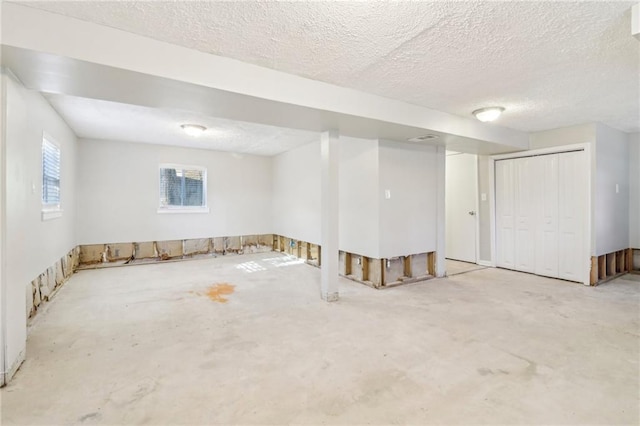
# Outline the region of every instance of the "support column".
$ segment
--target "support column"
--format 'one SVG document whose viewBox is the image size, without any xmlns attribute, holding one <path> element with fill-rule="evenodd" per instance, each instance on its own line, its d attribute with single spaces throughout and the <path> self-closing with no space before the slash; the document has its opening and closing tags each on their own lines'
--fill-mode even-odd
<svg viewBox="0 0 640 426">
<path fill-rule="evenodd" d="M 339 220 L 339 157 L 338 153 L 339 145 L 339 133 L 334 130 L 321 133 L 321 260 L 321 298 L 328 302 L 337 301 L 339 297 L 338 288 L 339 254 L 338 244 L 339 232 L 338 228 Z"/>
<path fill-rule="evenodd" d="M 445 231 L 446 227 L 445 200 L 446 158 L 446 150 L 444 146 L 437 146 L 437 176 L 436 203 L 437 209 L 436 216 L 437 220 L 436 229 L 436 277 L 444 277 L 446 273 L 445 253 L 446 243 L 446 238 Z"/>
</svg>

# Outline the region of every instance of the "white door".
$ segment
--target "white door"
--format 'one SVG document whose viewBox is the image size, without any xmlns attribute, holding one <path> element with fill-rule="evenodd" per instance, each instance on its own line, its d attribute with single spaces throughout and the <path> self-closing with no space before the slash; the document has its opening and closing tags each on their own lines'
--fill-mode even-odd
<svg viewBox="0 0 640 426">
<path fill-rule="evenodd" d="M 587 209 L 589 208 L 587 201 L 587 176 L 585 164 L 585 151 L 559 154 L 559 273 L 558 278 L 580 282 L 585 280 L 584 272 L 589 258 L 584 256 L 583 244 L 587 243 L 583 235 Z"/>
<path fill-rule="evenodd" d="M 515 226 L 514 205 L 515 207 L 514 168 L 514 160 L 501 160 L 495 162 L 495 192 L 496 226 L 496 266 L 511 269 L 515 269 L 515 235 L 514 230 Z"/>
<path fill-rule="evenodd" d="M 535 166 L 536 204 L 536 211 L 535 266 L 535 274 L 557 278 L 559 261 L 558 232 L 559 225 L 558 220 L 559 197 L 558 166 L 558 154 L 535 157 Z"/>
<path fill-rule="evenodd" d="M 514 210 L 515 218 L 515 270 L 533 273 L 535 268 L 535 212 L 536 179 L 534 167 L 535 157 L 514 159 L 515 194 L 514 198 L 515 202 Z"/>
<path fill-rule="evenodd" d="M 477 193 L 477 155 L 458 153 L 446 155 L 446 176 L 445 180 L 446 248 L 445 252 L 446 258 L 469 262 L 476 263 L 476 237 L 477 217 L 476 213 Z"/>
</svg>

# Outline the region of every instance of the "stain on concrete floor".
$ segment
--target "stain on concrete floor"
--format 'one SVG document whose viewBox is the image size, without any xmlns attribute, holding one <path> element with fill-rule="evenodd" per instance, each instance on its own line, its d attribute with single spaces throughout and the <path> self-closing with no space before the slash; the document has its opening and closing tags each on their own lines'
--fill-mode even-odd
<svg viewBox="0 0 640 426">
<path fill-rule="evenodd" d="M 215 283 L 208 287 L 204 293 L 196 292 L 189 292 L 201 296 L 206 296 L 211 300 L 215 302 L 222 303 L 227 303 L 229 298 L 223 297 L 234 293 L 235 289 L 235 285 L 227 283 Z"/>
</svg>

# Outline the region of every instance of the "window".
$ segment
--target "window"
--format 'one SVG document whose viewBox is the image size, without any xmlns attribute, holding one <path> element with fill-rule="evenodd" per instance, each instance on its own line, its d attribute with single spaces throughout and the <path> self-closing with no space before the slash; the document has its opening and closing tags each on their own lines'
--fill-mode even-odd
<svg viewBox="0 0 640 426">
<path fill-rule="evenodd" d="M 160 192 L 158 213 L 172 212 L 208 212 L 206 201 L 206 169 L 201 167 L 161 164 L 159 172 L 159 184 Z"/>
<path fill-rule="evenodd" d="M 61 169 L 60 164 L 61 154 L 59 146 L 50 137 L 44 134 L 42 144 L 42 219 L 46 220 L 61 216 L 60 201 L 61 201 L 60 188 L 60 179 Z"/>
</svg>

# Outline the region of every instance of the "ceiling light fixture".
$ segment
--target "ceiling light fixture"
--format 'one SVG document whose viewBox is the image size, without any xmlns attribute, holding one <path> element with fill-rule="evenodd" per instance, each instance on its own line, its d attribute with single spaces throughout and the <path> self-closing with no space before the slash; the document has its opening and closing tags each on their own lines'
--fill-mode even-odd
<svg viewBox="0 0 640 426">
<path fill-rule="evenodd" d="M 505 108 L 497 106 L 493 107 L 489 107 L 483 108 L 476 110 L 472 113 L 479 121 L 484 122 L 490 122 L 495 120 L 500 117 Z"/>
<path fill-rule="evenodd" d="M 199 136 L 207 129 L 204 126 L 195 124 L 183 124 L 179 127 L 181 127 L 187 135 L 195 137 Z"/>
</svg>

